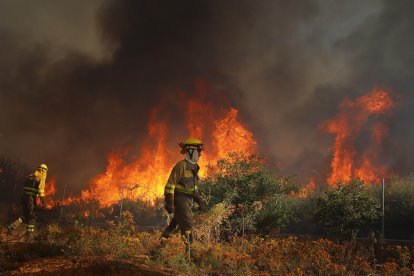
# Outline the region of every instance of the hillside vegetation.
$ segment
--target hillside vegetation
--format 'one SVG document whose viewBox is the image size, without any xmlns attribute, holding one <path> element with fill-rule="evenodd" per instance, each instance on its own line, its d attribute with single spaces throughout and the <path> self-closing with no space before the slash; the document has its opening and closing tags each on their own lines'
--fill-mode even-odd
<svg viewBox="0 0 414 276">
<path fill-rule="evenodd" d="M 297 184 L 294 177 L 281 176 L 279 172 L 270 170 L 262 159 L 255 155 L 248 156 L 233 153 L 210 168 L 209 176 L 200 183 L 201 192 L 208 205 L 207 211 L 200 213 L 195 207 L 195 241 L 188 256 L 185 251 L 185 244 L 177 232 L 168 240 L 160 242 L 160 231 L 155 228 L 146 232 L 138 231 L 135 226 L 145 218 L 155 222 L 165 216 L 161 202 L 153 209 L 140 202 L 124 202 L 122 220 L 117 217 L 119 206 L 102 210 L 94 207 L 101 214 L 100 218 L 85 217 L 74 215 L 80 209 L 74 205 L 65 212 L 74 216 L 73 222 L 64 227 L 51 223 L 42 223 L 34 240 L 29 243 L 24 240 L 24 227 L 12 235 L 6 235 L 5 228 L 1 228 L 0 271 L 14 273 L 59 272 L 69 275 L 76 269 L 97 274 L 108 270 L 114 275 L 128 274 L 143 275 L 175 275 L 179 273 L 193 275 L 354 275 L 385 274 L 411 275 L 414 271 L 414 248 L 412 243 L 390 243 L 381 236 L 380 188 L 355 179 L 324 190 L 309 191 L 303 197 L 303 187 Z M 386 189 L 385 221 L 387 237 L 392 234 L 404 239 L 413 239 L 413 211 L 414 179 L 410 177 L 403 178 L 393 177 Z M 98 228 L 93 222 L 102 221 Z"/>
</svg>

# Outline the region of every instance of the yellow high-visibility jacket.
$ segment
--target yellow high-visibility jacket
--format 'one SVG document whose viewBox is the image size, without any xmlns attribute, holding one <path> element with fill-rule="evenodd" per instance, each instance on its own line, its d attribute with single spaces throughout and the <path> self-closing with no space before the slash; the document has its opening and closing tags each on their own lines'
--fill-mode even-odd
<svg viewBox="0 0 414 276">
<path fill-rule="evenodd" d="M 35 171 L 35 172 L 29 175 L 26 179 L 25 184 L 23 190 L 24 194 L 28 195 L 44 197 L 45 195 L 45 190 L 46 172 L 38 170 Z"/>
</svg>

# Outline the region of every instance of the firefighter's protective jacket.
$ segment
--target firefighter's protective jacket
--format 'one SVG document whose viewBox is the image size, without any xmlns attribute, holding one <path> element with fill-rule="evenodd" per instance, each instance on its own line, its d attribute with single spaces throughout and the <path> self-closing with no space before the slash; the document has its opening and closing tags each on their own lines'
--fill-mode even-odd
<svg viewBox="0 0 414 276">
<path fill-rule="evenodd" d="M 190 197 L 197 203 L 202 210 L 205 209 L 205 203 L 202 198 L 198 190 L 198 185 L 199 179 L 198 172 L 200 168 L 198 164 L 193 164 L 188 161 L 184 159 L 178 162 L 172 170 L 164 190 L 165 200 L 167 211 L 174 212 L 174 206 L 176 202 L 175 197 L 180 195 Z"/>
<path fill-rule="evenodd" d="M 38 170 L 35 171 L 35 172 L 31 174 L 26 178 L 23 190 L 24 194 L 33 196 L 37 196 L 44 197 L 45 193 L 45 189 L 46 173 Z"/>
<path fill-rule="evenodd" d="M 199 168 L 198 164 L 192 164 L 185 160 L 181 160 L 173 168 L 166 185 L 164 190 L 165 195 L 170 194 L 182 193 L 189 195 L 195 195 L 198 191 L 197 184 L 199 180 L 198 174 Z"/>
</svg>

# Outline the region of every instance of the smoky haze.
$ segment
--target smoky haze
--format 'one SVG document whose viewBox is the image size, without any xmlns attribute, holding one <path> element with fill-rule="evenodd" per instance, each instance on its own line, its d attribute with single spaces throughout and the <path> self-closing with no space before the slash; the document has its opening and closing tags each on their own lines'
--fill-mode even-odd
<svg viewBox="0 0 414 276">
<path fill-rule="evenodd" d="M 338 105 L 344 97 L 355 97 L 368 93 L 375 85 L 389 89 L 401 100 L 390 123 L 391 134 L 381 154 L 383 162 L 402 174 L 411 173 L 413 164 L 410 154 L 414 148 L 413 130 L 410 126 L 413 118 L 413 97 L 411 91 L 413 76 L 414 21 L 410 13 L 414 8 L 413 1 L 347 1 L 343 3 L 328 1 L 189 1 L 118 1 L 50 1 L 0 1 L 0 155 L 22 160 L 34 168 L 41 161 L 49 164 L 51 174 L 56 176 L 58 185 L 69 184 L 74 192 L 83 188 L 92 177 L 104 171 L 108 153 L 131 145 L 137 149 L 146 134 L 149 110 L 161 102 L 171 110 L 171 130 L 184 128 L 183 115 L 173 113 L 183 99 L 178 96 L 179 91 L 192 92 L 195 79 L 203 78 L 212 89 L 207 99 L 219 105 L 239 108 L 241 118 L 255 134 L 261 153 L 281 166 L 282 172 L 306 179 L 313 175 L 326 173 L 330 146 L 334 138 L 320 132 L 317 127 L 320 122 L 333 117 L 338 110 Z"/>
</svg>

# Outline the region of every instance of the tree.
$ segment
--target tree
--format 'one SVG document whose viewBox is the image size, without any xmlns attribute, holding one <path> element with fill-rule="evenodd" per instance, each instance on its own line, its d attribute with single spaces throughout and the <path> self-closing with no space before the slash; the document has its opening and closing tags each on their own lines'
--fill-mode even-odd
<svg viewBox="0 0 414 276">
<path fill-rule="evenodd" d="M 363 182 L 357 179 L 351 179 L 349 183 L 339 182 L 336 189 L 324 193 L 316 199 L 316 203 L 318 210 L 315 216 L 316 222 L 325 230 L 326 234 L 339 238 L 349 238 L 357 235 L 360 230 L 372 223 L 379 218 L 380 214 L 379 210 L 380 206 L 378 199 L 375 198 L 369 194 Z"/>
</svg>

